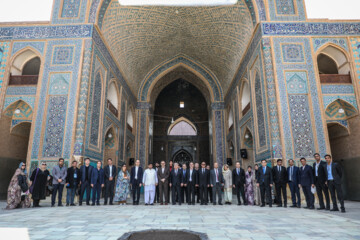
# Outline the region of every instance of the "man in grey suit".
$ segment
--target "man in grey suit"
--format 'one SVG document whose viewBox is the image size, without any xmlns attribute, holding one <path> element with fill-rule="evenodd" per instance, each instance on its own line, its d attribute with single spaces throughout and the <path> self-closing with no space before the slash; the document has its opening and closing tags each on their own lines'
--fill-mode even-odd
<svg viewBox="0 0 360 240">
<path fill-rule="evenodd" d="M 53 181 L 53 190 L 51 202 L 51 206 L 54 207 L 55 205 L 55 201 L 57 192 L 59 192 L 58 199 L 58 206 L 63 206 L 62 203 L 62 195 L 66 177 L 67 175 L 67 169 L 64 165 L 64 159 L 62 158 L 59 159 L 59 164 L 54 167 L 52 171 Z"/>
<path fill-rule="evenodd" d="M 218 163 L 214 163 L 214 167 L 210 172 L 210 184 L 212 188 L 213 201 L 213 205 L 216 205 L 216 193 L 218 193 L 218 201 L 219 205 L 223 205 L 222 202 L 222 194 L 221 189 L 223 185 L 224 187 L 224 180 L 223 176 L 222 171 L 218 169 Z"/>
<path fill-rule="evenodd" d="M 159 184 L 159 197 L 160 205 L 162 205 L 164 204 L 163 199 L 165 195 L 165 205 L 168 205 L 169 201 L 169 196 L 168 192 L 169 188 L 169 177 L 170 173 L 169 168 L 168 169 L 165 165 L 165 161 L 161 161 L 161 166 L 157 171 L 157 176 Z"/>
</svg>

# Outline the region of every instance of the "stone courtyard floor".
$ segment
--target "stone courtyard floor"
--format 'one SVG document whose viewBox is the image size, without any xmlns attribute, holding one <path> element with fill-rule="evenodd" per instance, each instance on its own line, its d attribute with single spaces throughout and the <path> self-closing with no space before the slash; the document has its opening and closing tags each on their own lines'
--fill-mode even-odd
<svg viewBox="0 0 360 240">
<path fill-rule="evenodd" d="M 69 239 L 80 240 L 84 239 L 95 240 L 103 240 L 117 239 L 123 234 L 130 231 L 137 231 L 149 229 L 184 229 L 198 232 L 207 233 L 210 240 L 277 239 L 281 240 L 290 239 L 342 239 L 360 239 L 360 202 L 346 202 L 347 214 L 302 209 L 282 208 L 261 208 L 257 206 L 240 206 L 232 205 L 214 206 L 210 205 L 204 206 L 197 205 L 193 206 L 184 205 L 180 206 L 162 206 L 158 205 L 148 206 L 141 205 L 137 206 L 130 205 L 122 206 L 106 206 L 58 207 L 52 208 L 48 207 L 25 209 L 19 209 L 10 211 L 4 210 L 6 202 L 0 202 L 0 240 L 31 239 Z M 50 203 L 42 203 L 47 207 Z"/>
</svg>

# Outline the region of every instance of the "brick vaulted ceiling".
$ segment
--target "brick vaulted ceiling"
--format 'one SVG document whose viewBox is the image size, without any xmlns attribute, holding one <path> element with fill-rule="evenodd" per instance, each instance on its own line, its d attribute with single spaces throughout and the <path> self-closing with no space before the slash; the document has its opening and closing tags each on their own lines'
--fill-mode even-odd
<svg viewBox="0 0 360 240">
<path fill-rule="evenodd" d="M 101 30 L 110 48 L 124 73 L 133 92 L 137 94 L 141 83 L 150 70 L 163 62 L 179 54 L 184 54 L 204 65 L 214 73 L 221 83 L 224 93 L 226 93 L 248 44 L 253 32 L 253 23 L 248 9 L 243 0 L 239 0 L 237 4 L 228 6 L 196 7 L 130 6 L 121 6 L 117 0 L 112 0 L 104 16 Z"/>
</svg>

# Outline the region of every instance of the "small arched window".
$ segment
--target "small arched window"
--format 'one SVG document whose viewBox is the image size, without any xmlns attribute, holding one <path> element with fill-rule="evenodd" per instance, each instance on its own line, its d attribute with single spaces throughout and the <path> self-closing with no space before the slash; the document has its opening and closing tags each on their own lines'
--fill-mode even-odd
<svg viewBox="0 0 360 240">
<path fill-rule="evenodd" d="M 242 115 L 245 115 L 248 111 L 250 108 L 250 88 L 248 83 L 244 81 L 243 86 L 241 93 L 241 105 Z"/>
<path fill-rule="evenodd" d="M 40 59 L 36 54 L 36 53 L 31 50 L 27 50 L 16 56 L 11 65 L 10 74 L 10 78 L 9 85 L 28 85 L 37 84 L 38 80 L 38 76 L 40 71 L 41 60 Z"/>
<path fill-rule="evenodd" d="M 228 124 L 229 130 L 231 130 L 233 126 L 233 121 L 234 123 L 233 118 L 233 114 L 231 108 L 229 108 L 228 113 Z"/>
<path fill-rule="evenodd" d="M 181 118 L 171 124 L 168 130 L 168 135 L 173 136 L 195 136 L 197 135 L 197 131 L 195 126 L 188 120 L 184 118 Z"/>
<path fill-rule="evenodd" d="M 132 133 L 134 126 L 134 118 L 132 108 L 129 108 L 127 116 L 127 127 Z"/>
<path fill-rule="evenodd" d="M 322 84 L 333 84 L 331 83 L 341 84 L 352 83 L 350 72 L 350 64 L 348 60 L 346 55 L 339 49 L 332 46 L 328 46 L 322 50 L 317 57 L 318 69 L 320 75 L 320 79 Z"/>
<path fill-rule="evenodd" d="M 111 82 L 108 88 L 107 101 L 107 105 L 109 110 L 116 116 L 118 116 L 118 97 L 117 90 L 116 86 L 114 82 Z"/>
</svg>

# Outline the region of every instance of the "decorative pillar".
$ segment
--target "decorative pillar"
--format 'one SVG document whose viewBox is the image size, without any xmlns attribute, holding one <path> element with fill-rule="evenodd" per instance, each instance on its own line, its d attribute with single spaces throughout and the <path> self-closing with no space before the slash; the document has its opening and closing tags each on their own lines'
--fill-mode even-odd
<svg viewBox="0 0 360 240">
<path fill-rule="evenodd" d="M 137 103 L 136 112 L 136 116 L 137 120 L 136 123 L 137 125 L 136 130 L 135 157 L 135 161 L 140 159 L 141 165 L 142 167 L 146 166 L 149 158 L 149 132 L 150 112 L 151 106 L 149 102 L 139 102 Z"/>
<path fill-rule="evenodd" d="M 223 102 L 216 102 L 211 104 L 211 109 L 212 127 L 213 125 L 212 132 L 212 136 L 213 162 L 217 162 L 219 166 L 219 168 L 223 168 L 222 167 L 226 158 L 225 153 L 226 155 L 226 151 L 225 149 L 226 145 L 225 140 L 225 103 Z"/>
<path fill-rule="evenodd" d="M 265 66 L 265 71 L 267 91 L 268 105 L 269 116 L 270 116 L 271 138 L 272 158 L 282 158 L 282 147 L 281 143 L 279 123 L 278 116 L 278 112 L 276 98 L 276 88 L 274 80 L 274 73 L 272 60 L 271 47 L 271 43 L 269 38 L 262 38 L 262 46 L 264 58 Z"/>
</svg>

